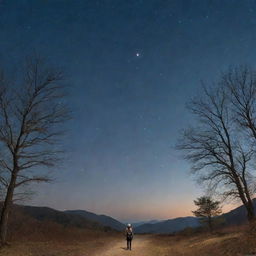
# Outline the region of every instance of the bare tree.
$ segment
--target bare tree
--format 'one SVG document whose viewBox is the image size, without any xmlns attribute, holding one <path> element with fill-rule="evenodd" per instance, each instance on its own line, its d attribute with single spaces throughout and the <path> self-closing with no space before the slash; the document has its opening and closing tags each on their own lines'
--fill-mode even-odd
<svg viewBox="0 0 256 256">
<path fill-rule="evenodd" d="M 254 192 L 250 185 L 253 179 L 252 170 L 252 163 L 255 151 L 252 146 L 248 142 L 242 129 L 237 126 L 237 117 L 233 111 L 232 105 L 227 88 L 219 84 L 216 88 L 212 89 L 203 88 L 203 95 L 191 101 L 188 106 L 196 118 L 197 124 L 195 127 L 186 129 L 183 133 L 182 137 L 177 146 L 179 149 L 184 151 L 185 158 L 192 163 L 192 169 L 193 173 L 198 175 L 199 181 L 205 183 L 213 189 L 217 189 L 224 197 L 239 198 L 247 210 L 247 216 L 249 221 L 254 220 L 254 210 L 252 201 L 252 197 Z"/>
<path fill-rule="evenodd" d="M 0 240 L 2 245 L 6 243 L 7 234 L 8 218 L 13 200 L 15 191 L 29 183 L 36 182 L 45 182 L 49 181 L 49 177 L 43 167 L 53 167 L 60 158 L 61 151 L 56 147 L 59 136 L 63 134 L 62 124 L 68 119 L 69 112 L 64 101 L 63 87 L 61 84 L 62 78 L 62 73 L 56 70 L 47 68 L 40 58 L 34 58 L 27 61 L 21 81 L 20 85 L 12 86 L 7 81 L 2 71 L 0 78 L 0 169 L 1 175 L 0 182 L 5 189 L 5 197 L 2 207 L 0 223 Z"/>
</svg>

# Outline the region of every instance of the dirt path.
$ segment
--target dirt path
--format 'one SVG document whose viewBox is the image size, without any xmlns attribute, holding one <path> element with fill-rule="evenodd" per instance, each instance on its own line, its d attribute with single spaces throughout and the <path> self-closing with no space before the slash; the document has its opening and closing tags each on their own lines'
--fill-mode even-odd
<svg viewBox="0 0 256 256">
<path fill-rule="evenodd" d="M 134 256 L 138 256 L 145 255 L 150 256 L 154 256 L 157 254 L 152 254 L 152 252 L 150 252 L 150 236 L 137 236 L 133 239 L 132 244 L 132 250 L 126 250 L 126 241 L 123 239 L 117 240 L 115 244 L 114 244 L 105 251 L 101 251 L 100 254 L 102 256 L 121 256 L 125 255 Z"/>
</svg>

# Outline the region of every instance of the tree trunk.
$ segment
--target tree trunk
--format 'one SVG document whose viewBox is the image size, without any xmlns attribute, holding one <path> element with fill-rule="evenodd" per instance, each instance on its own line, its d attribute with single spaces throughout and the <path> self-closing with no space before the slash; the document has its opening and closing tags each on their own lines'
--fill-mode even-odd
<svg viewBox="0 0 256 256">
<path fill-rule="evenodd" d="M 249 223 L 253 222 L 255 217 L 254 208 L 252 200 L 248 200 L 247 207 L 246 205 L 247 212 L 247 216 Z"/>
<path fill-rule="evenodd" d="M 245 205 L 247 212 L 247 218 L 250 224 L 253 220 L 254 222 L 255 215 L 253 202 L 251 198 L 251 196 L 249 192 L 247 182 L 245 178 L 245 177 L 244 173 L 242 177 L 242 182 L 244 186 L 244 192 L 247 199 L 247 204 Z"/>
<path fill-rule="evenodd" d="M 236 184 L 239 194 L 239 196 L 242 202 L 246 209 L 247 213 L 247 218 L 250 224 L 253 221 L 255 216 L 253 203 L 249 195 L 248 189 L 247 188 L 247 184 L 245 183 L 243 187 L 241 184 L 239 178 L 236 174 L 235 176 Z"/>
<path fill-rule="evenodd" d="M 212 217 L 210 216 L 208 216 L 208 220 L 209 230 L 211 234 L 213 230 L 212 225 Z"/>
<path fill-rule="evenodd" d="M 15 187 L 16 178 L 16 174 L 13 173 L 11 179 L 7 192 L 5 200 L 3 204 L 1 215 L 0 224 L 0 245 L 4 245 L 6 244 L 7 234 L 7 228 L 10 210 L 12 205 L 12 201 Z"/>
</svg>

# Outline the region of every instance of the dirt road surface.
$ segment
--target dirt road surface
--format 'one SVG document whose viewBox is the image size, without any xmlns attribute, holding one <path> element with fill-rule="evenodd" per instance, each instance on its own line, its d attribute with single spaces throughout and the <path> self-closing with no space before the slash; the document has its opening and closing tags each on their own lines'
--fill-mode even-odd
<svg viewBox="0 0 256 256">
<path fill-rule="evenodd" d="M 134 256 L 155 256 L 159 255 L 159 251 L 153 250 L 151 245 L 150 247 L 151 241 L 151 236 L 135 236 L 132 242 L 132 249 L 131 251 L 126 249 L 126 243 L 125 239 L 122 239 L 118 240 L 109 247 L 102 251 L 97 253 L 97 255 L 106 256 Z"/>
</svg>

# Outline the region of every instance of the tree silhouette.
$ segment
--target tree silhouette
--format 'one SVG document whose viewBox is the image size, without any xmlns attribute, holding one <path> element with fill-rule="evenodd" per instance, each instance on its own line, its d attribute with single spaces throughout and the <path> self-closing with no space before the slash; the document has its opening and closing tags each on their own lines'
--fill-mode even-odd
<svg viewBox="0 0 256 256">
<path fill-rule="evenodd" d="M 195 126 L 184 129 L 182 136 L 178 142 L 177 148 L 184 151 L 184 156 L 192 165 L 192 172 L 197 176 L 200 183 L 206 185 L 209 190 L 216 191 L 223 196 L 223 199 L 230 198 L 241 200 L 247 211 L 247 219 L 252 223 L 255 215 L 252 200 L 255 193 L 255 167 L 254 165 L 256 153 L 256 131 L 256 72 L 250 71 L 241 66 L 238 68 L 232 69 L 222 75 L 217 85 L 211 88 L 203 86 L 203 90 L 201 95 L 196 97 L 188 103 L 188 108 L 194 116 Z"/>
<path fill-rule="evenodd" d="M 221 212 L 220 202 L 218 201 L 213 201 L 210 197 L 204 196 L 203 196 L 194 200 L 195 205 L 199 208 L 198 209 L 191 212 L 197 217 L 202 218 L 203 223 L 205 221 L 206 221 L 208 225 L 210 232 L 212 232 L 213 226 L 213 217 L 218 216 L 222 211 Z"/>
<path fill-rule="evenodd" d="M 15 192 L 24 186 L 33 182 L 48 182 L 50 179 L 43 167 L 52 168 L 60 158 L 61 151 L 56 147 L 59 136 L 63 134 L 63 128 L 62 124 L 69 118 L 69 112 L 64 100 L 63 87 L 61 84 L 63 78 L 62 73 L 56 70 L 46 67 L 41 59 L 36 57 L 27 60 L 26 66 L 22 75 L 22 79 L 18 81 L 20 84 L 12 87 L 2 71 L 0 77 L 0 176 L 0 182 L 5 190 L 0 222 L 0 241 L 2 245 L 6 243 L 8 220 Z"/>
</svg>

